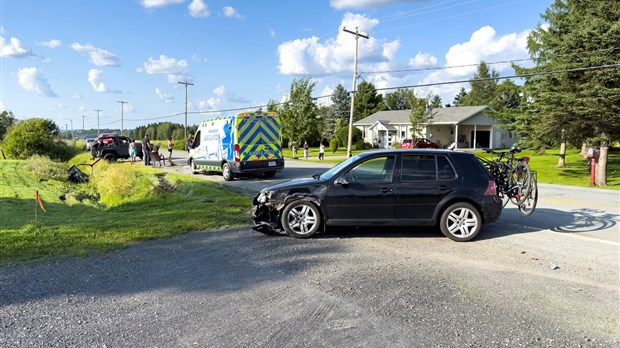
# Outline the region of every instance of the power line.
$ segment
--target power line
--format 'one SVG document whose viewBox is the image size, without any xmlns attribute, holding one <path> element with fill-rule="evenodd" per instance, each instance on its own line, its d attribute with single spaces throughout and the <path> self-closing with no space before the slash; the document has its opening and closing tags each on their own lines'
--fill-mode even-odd
<svg viewBox="0 0 620 348">
<path fill-rule="evenodd" d="M 485 78 L 447 81 L 421 84 L 408 85 L 380 88 L 374 89 L 377 91 L 383 91 L 394 90 L 404 88 L 410 88 L 429 87 L 443 85 L 468 83 L 480 81 L 499 80 L 514 78 L 523 78 L 572 72 L 599 70 L 618 68 L 620 67 L 620 63 L 613 64 L 589 67 L 554 70 L 545 72 L 536 72 L 518 75 L 519 74 Z M 252 110 L 260 108 L 265 108 L 269 106 L 269 104 L 263 104 L 261 105 L 247 106 L 243 107 L 224 109 L 201 111 L 188 111 L 188 114 L 192 115 L 224 113 L 230 112 Z M 182 113 L 178 113 L 164 116 L 152 117 L 141 119 L 133 119 L 129 121 L 147 121 L 157 119 L 162 119 L 175 117 L 184 114 Z M 314 100 L 329 98 L 333 95 L 331 94 L 314 97 L 311 98 Z M 289 103 L 286 100 L 285 102 L 275 103 L 271 105 L 279 106 Z M 112 124 L 121 120 L 116 120 L 104 124 L 102 125 Z M 357 91 L 353 91 L 355 94 Z"/>
<path fill-rule="evenodd" d="M 390 73 L 413 72 L 425 71 L 450 69 L 457 68 L 470 67 L 479 66 L 480 63 L 476 64 L 471 64 L 451 66 L 437 67 L 416 68 L 408 69 L 393 70 L 375 71 L 365 71 L 359 73 L 361 74 L 375 74 Z M 531 61 L 531 58 L 525 58 L 521 59 L 509 60 L 486 63 L 485 64 L 489 65 L 493 65 L 511 63 L 523 61 Z"/>
</svg>

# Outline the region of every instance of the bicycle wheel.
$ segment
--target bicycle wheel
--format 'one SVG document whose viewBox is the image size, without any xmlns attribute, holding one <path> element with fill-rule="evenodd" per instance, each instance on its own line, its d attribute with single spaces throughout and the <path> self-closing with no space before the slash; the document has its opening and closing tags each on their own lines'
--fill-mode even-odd
<svg viewBox="0 0 620 348">
<path fill-rule="evenodd" d="M 528 197 L 522 204 L 518 205 L 519 210 L 522 215 L 527 216 L 531 215 L 534 211 L 536 207 L 538 198 L 538 195 L 537 182 L 535 178 L 531 178 L 533 179 L 532 189 L 529 196 Z"/>
<path fill-rule="evenodd" d="M 526 162 L 520 161 L 513 167 L 512 173 L 510 176 L 511 181 L 510 186 L 514 189 L 510 198 L 513 203 L 517 206 L 523 204 L 530 194 L 532 190 L 533 178 L 531 170 L 529 166 Z"/>
</svg>

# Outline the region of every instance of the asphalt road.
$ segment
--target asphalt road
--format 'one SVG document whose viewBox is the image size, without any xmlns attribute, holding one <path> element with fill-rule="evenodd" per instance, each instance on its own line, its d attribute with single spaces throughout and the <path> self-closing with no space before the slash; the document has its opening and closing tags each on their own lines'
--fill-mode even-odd
<svg viewBox="0 0 620 348">
<path fill-rule="evenodd" d="M 256 346 L 283 347 L 348 347 L 356 346 L 373 347 L 618 347 L 620 343 L 620 205 L 618 192 L 540 185 L 539 207 L 531 217 L 521 217 L 515 208 L 507 208 L 498 222 L 485 226 L 476 241 L 465 243 L 452 242 L 435 229 L 335 229 L 308 240 L 265 236 L 246 227 L 232 230 L 200 231 L 170 239 L 139 243 L 119 251 L 86 259 L 71 259 L 0 268 L 0 347 L 245 347 Z M 220 181 L 251 194 L 266 185 L 295 176 L 321 171 L 321 165 L 289 160 L 286 169 L 271 180 L 250 177 L 227 183 L 218 175 L 199 175 L 203 179 Z M 178 163 L 172 170 L 189 171 Z"/>
</svg>

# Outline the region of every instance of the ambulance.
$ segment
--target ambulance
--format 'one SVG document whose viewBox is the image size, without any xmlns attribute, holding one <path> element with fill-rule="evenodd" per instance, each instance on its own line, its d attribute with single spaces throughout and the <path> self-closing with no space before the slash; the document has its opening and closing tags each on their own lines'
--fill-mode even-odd
<svg viewBox="0 0 620 348">
<path fill-rule="evenodd" d="M 215 117 L 203 121 L 199 126 L 194 138 L 193 148 L 189 150 L 188 164 L 190 165 L 192 173 L 203 172 L 221 172 L 225 181 L 232 181 L 236 175 L 246 173 L 262 173 L 267 178 L 272 178 L 277 172 L 284 168 L 284 159 L 282 147 L 282 135 L 280 118 L 274 113 L 257 112 L 242 112 L 233 116 Z"/>
</svg>

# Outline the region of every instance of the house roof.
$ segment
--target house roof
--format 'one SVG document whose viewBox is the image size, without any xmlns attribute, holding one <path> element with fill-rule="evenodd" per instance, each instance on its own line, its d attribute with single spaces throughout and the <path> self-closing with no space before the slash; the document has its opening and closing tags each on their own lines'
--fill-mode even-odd
<svg viewBox="0 0 620 348">
<path fill-rule="evenodd" d="M 371 129 L 379 125 L 383 126 L 386 130 L 390 130 L 395 131 L 396 129 L 397 128 L 391 125 L 389 120 L 379 120 L 375 122 L 371 128 Z"/>
<path fill-rule="evenodd" d="M 456 107 L 434 108 L 431 110 L 432 124 L 458 124 L 478 114 L 489 107 L 487 106 L 466 106 L 462 107 Z M 405 110 L 398 110 L 380 111 L 354 123 L 353 126 L 372 126 L 378 121 L 385 125 L 405 124 L 407 125 L 411 123 L 409 117 L 411 112 L 410 108 Z"/>
</svg>

